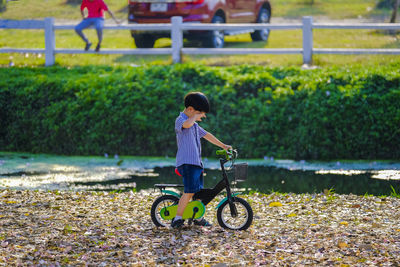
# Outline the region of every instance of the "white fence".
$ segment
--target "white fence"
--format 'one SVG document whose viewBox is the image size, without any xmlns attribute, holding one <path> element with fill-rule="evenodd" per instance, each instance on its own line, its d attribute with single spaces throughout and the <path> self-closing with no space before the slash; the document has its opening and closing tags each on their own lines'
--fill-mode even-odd
<svg viewBox="0 0 400 267">
<path fill-rule="evenodd" d="M 168 54 L 172 55 L 173 63 L 180 63 L 182 54 L 213 54 L 217 55 L 226 54 L 303 54 L 303 64 L 311 64 L 313 54 L 400 54 L 400 49 L 365 49 L 313 48 L 313 29 L 365 29 L 388 30 L 400 30 L 400 24 L 347 24 L 313 23 L 313 17 L 303 17 L 302 23 L 294 24 L 214 24 L 182 23 L 182 17 L 173 17 L 170 24 L 136 24 L 113 26 L 105 26 L 104 29 L 109 30 L 131 30 L 154 31 L 171 31 L 172 44 L 171 48 L 150 48 L 128 49 L 103 49 L 99 52 L 89 51 L 84 51 L 81 49 L 57 49 L 55 46 L 55 30 L 74 30 L 75 25 L 54 25 L 54 18 L 46 18 L 43 20 L 24 20 L 20 21 L 10 20 L 0 20 L 0 29 L 44 29 L 45 39 L 45 49 L 32 49 L 0 48 L 0 53 L 13 53 L 17 52 L 28 53 L 45 53 L 45 65 L 50 66 L 55 64 L 55 54 L 75 54 L 88 53 L 111 54 L 152 55 Z M 183 32 L 190 30 L 259 30 L 267 28 L 271 30 L 286 30 L 301 29 L 303 38 L 302 48 L 280 48 L 278 49 L 268 48 L 187 48 L 183 47 Z"/>
</svg>

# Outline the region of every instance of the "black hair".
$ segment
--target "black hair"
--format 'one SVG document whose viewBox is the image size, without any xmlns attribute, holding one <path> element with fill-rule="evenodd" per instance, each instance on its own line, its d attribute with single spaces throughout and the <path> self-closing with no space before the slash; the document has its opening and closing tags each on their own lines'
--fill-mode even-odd
<svg viewBox="0 0 400 267">
<path fill-rule="evenodd" d="M 190 106 L 194 108 L 197 111 L 208 113 L 210 109 L 210 107 L 209 102 L 207 98 L 203 93 L 199 92 L 191 92 L 187 94 L 184 99 L 185 107 L 187 108 Z"/>
</svg>

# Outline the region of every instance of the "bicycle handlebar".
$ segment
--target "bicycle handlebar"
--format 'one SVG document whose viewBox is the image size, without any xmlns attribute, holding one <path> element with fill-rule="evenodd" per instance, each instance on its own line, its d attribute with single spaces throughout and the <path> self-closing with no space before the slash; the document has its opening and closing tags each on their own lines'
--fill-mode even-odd
<svg viewBox="0 0 400 267">
<path fill-rule="evenodd" d="M 237 151 L 236 149 L 232 150 L 234 149 L 228 151 L 226 150 L 218 150 L 217 149 L 216 154 L 220 156 L 224 156 L 226 160 L 231 160 L 236 158 L 237 156 Z"/>
</svg>

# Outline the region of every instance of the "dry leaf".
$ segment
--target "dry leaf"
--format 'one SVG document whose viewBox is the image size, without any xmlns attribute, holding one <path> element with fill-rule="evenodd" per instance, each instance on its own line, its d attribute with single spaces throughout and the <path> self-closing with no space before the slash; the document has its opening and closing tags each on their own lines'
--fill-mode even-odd
<svg viewBox="0 0 400 267">
<path fill-rule="evenodd" d="M 282 203 L 278 202 L 272 202 L 268 205 L 271 207 L 282 207 L 283 206 Z"/>
<path fill-rule="evenodd" d="M 277 194 L 265 195 L 259 193 L 239 196 L 248 200 L 254 212 L 254 220 L 251 227 L 245 232 L 236 232 L 223 229 L 218 224 L 215 207 L 224 196 L 220 196 L 207 206 L 206 219 L 212 223 L 213 227 L 186 226 L 181 230 L 154 227 L 150 217 L 150 210 L 152 203 L 159 193 L 150 191 L 142 191 L 138 193 L 82 192 L 71 192 L 61 191 L 55 192 L 0 190 L 0 266 L 84 266 L 213 266 L 224 263 L 228 266 L 332 266 L 340 264 L 354 266 L 395 266 L 400 260 L 399 248 L 400 228 L 400 199 L 388 197 L 383 205 L 377 196 L 334 195 L 335 201 L 327 202 L 325 194 Z M 361 205 L 363 209 L 351 209 L 355 205 Z"/>
</svg>

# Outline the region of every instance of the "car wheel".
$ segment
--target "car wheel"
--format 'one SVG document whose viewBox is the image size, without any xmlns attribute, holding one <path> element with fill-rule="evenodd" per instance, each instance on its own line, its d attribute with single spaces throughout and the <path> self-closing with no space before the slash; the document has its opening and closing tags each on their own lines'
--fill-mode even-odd
<svg viewBox="0 0 400 267">
<path fill-rule="evenodd" d="M 203 42 L 203 46 L 211 48 L 223 48 L 224 44 L 224 32 L 220 30 L 215 30 L 217 31 L 210 31 L 204 39 Z M 211 22 L 213 23 L 220 24 L 225 23 L 224 19 L 221 17 L 217 15 L 215 16 L 214 16 Z"/>
<path fill-rule="evenodd" d="M 149 34 L 143 34 L 139 35 L 135 35 L 134 38 L 135 43 L 137 48 L 153 48 L 154 44 L 156 40 L 155 37 Z"/>
<path fill-rule="evenodd" d="M 261 30 L 256 30 L 255 32 L 251 33 L 251 37 L 253 41 L 267 41 L 269 36 L 270 30 L 268 29 L 265 29 Z M 270 14 L 269 10 L 265 8 L 261 8 L 257 19 L 257 23 L 269 23 L 270 21 Z"/>
</svg>

